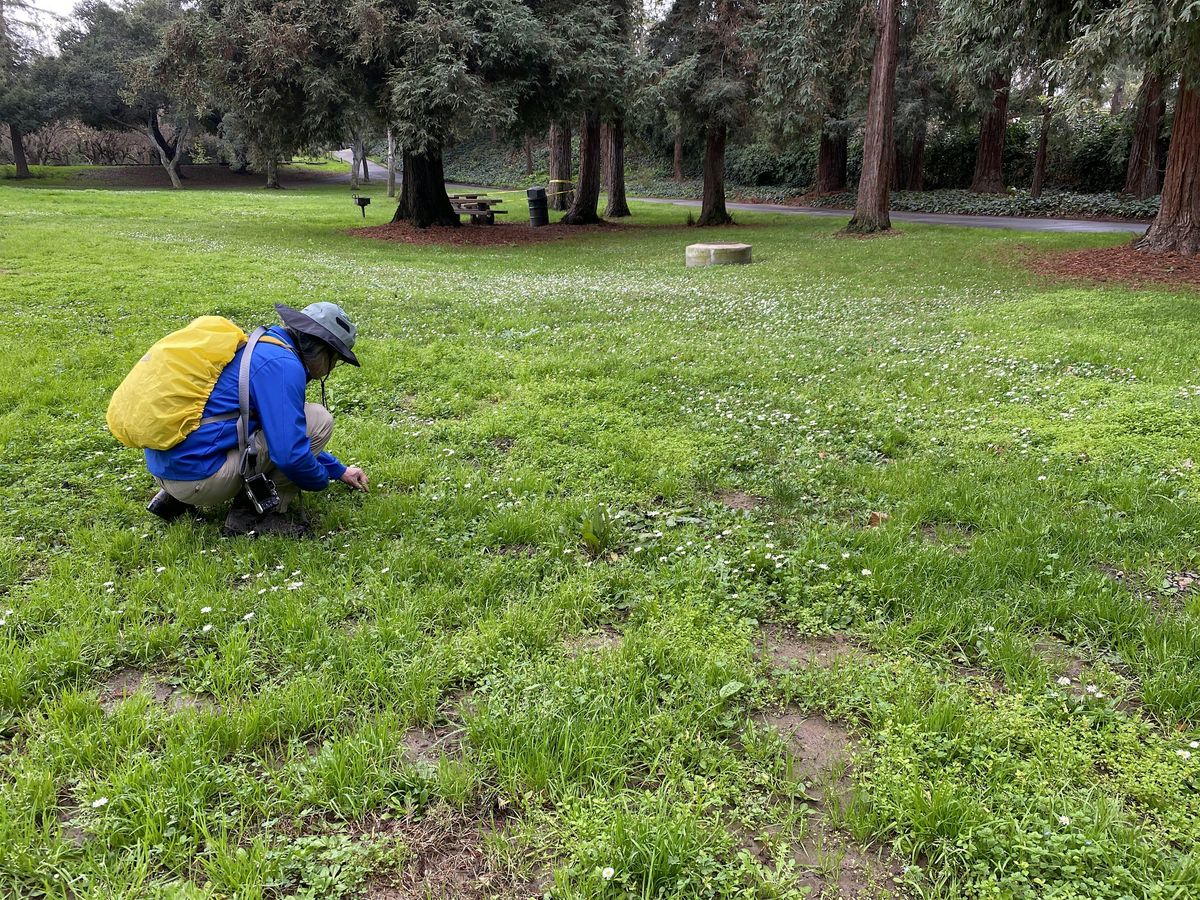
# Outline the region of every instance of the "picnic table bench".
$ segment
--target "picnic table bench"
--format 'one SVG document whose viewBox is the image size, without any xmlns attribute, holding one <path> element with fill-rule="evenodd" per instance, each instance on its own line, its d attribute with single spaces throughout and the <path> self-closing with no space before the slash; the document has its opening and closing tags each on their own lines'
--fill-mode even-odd
<svg viewBox="0 0 1200 900">
<path fill-rule="evenodd" d="M 496 214 L 508 214 L 506 210 L 494 208 L 505 201 L 499 198 L 490 198 L 482 194 L 456 194 L 447 196 L 456 215 L 469 215 L 471 224 L 494 224 Z"/>
</svg>

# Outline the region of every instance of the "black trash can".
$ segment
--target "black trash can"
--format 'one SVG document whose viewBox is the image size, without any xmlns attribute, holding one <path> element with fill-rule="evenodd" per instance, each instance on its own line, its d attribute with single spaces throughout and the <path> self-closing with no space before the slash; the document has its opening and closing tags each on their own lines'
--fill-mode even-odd
<svg viewBox="0 0 1200 900">
<path fill-rule="evenodd" d="M 549 225 L 547 196 L 545 189 L 540 187 L 527 188 L 527 194 L 530 222 L 531 227 L 540 227 Z"/>
</svg>

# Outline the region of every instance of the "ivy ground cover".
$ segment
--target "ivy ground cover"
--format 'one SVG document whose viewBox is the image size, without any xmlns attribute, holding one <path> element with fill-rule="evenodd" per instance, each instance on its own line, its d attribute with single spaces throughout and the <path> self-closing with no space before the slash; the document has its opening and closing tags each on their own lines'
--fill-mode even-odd
<svg viewBox="0 0 1200 900">
<path fill-rule="evenodd" d="M 631 225 L 525 248 L 387 244 L 347 234 L 361 219 L 344 186 L 281 191 L 128 191 L 0 187 L 0 324 L 7 356 L 0 400 L 0 896 L 68 898 L 491 897 L 1192 897 L 1200 895 L 1200 665 L 1200 505 L 1195 498 L 1200 409 L 1199 295 L 1192 289 L 1099 287 L 1044 281 L 1018 264 L 1029 253 L 1106 246 L 1122 239 L 906 226 L 901 235 L 866 241 L 834 238 L 829 220 L 748 215 L 718 236 L 681 227 L 679 211 L 638 205 Z M 154 490 L 137 453 L 118 447 L 103 427 L 109 394 L 153 340 L 200 314 L 225 314 L 247 327 L 271 319 L 273 303 L 341 302 L 360 323 L 362 367 L 330 379 L 335 452 L 373 476 L 368 496 L 335 489 L 304 499 L 314 539 L 221 539 L 218 515 L 162 526 L 142 509 Z M 753 266 L 685 270 L 684 244 L 717 238 L 752 242 Z"/>
</svg>

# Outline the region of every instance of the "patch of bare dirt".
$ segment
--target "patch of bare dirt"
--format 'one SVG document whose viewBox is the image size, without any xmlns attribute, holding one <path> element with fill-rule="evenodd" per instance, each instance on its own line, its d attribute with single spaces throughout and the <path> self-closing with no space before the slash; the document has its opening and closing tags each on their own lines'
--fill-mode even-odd
<svg viewBox="0 0 1200 900">
<path fill-rule="evenodd" d="M 362 896 L 367 900 L 504 900 L 540 896 L 544 887 L 506 871 L 489 852 L 485 842 L 487 835 L 501 833 L 503 823 L 487 817 L 471 817 L 438 806 L 422 818 L 382 823 L 382 828 L 396 837 L 403 853 L 403 861 L 396 871 L 377 874 L 368 881 Z"/>
<path fill-rule="evenodd" d="M 765 659 L 776 671 L 812 666 L 829 667 L 841 660 L 861 652 L 859 648 L 843 635 L 799 635 L 785 627 L 771 626 L 763 629 L 758 649 L 760 658 Z"/>
<path fill-rule="evenodd" d="M 610 626 L 602 626 L 599 631 L 569 638 L 566 644 L 568 656 L 574 658 L 585 653 L 598 652 L 619 649 L 623 642 L 623 635 L 618 631 Z"/>
<path fill-rule="evenodd" d="M 463 729 L 460 725 L 448 723 L 435 726 L 421 726 L 409 729 L 400 740 L 406 757 L 417 763 L 436 767 L 443 756 L 457 755 L 464 739 Z"/>
<path fill-rule="evenodd" d="M 57 814 L 62 840 L 81 848 L 88 839 L 86 831 L 79 822 L 83 809 L 69 794 L 60 792 L 58 797 Z"/>
<path fill-rule="evenodd" d="M 434 226 L 422 229 L 403 222 L 348 229 L 342 233 L 352 236 L 412 245 L 483 246 L 518 246 L 539 244 L 583 236 L 602 234 L 627 234 L 636 230 L 687 230 L 685 225 L 628 225 L 604 222 L 598 225 L 571 226 L 558 223 L 536 228 L 518 221 L 498 221 L 492 225 Z"/>
<path fill-rule="evenodd" d="M 492 447 L 503 453 L 508 453 L 515 444 L 515 438 L 508 436 L 499 436 L 491 439 L 489 442 Z"/>
<path fill-rule="evenodd" d="M 1098 568 L 1108 577 L 1126 588 L 1138 597 L 1157 609 L 1169 608 L 1179 603 L 1193 592 L 1200 589 L 1200 573 L 1188 570 L 1167 571 L 1159 582 L 1152 582 L 1134 573 L 1127 572 L 1112 565 L 1101 564 Z"/>
<path fill-rule="evenodd" d="M 155 704 L 166 708 L 173 713 L 187 709 L 201 711 L 212 711 L 218 708 L 212 699 L 182 691 L 144 671 L 133 667 L 125 667 L 114 672 L 104 684 L 99 693 L 100 706 L 107 715 L 113 713 L 119 704 L 131 696 L 141 693 L 148 694 Z"/>
<path fill-rule="evenodd" d="M 919 531 L 922 538 L 928 543 L 945 547 L 956 553 L 964 553 L 969 549 L 971 541 L 975 538 L 975 530 L 972 526 L 955 523 L 926 523 L 921 525 Z"/>
<path fill-rule="evenodd" d="M 766 502 L 765 498 L 737 489 L 729 489 L 716 492 L 716 499 L 728 509 L 750 511 L 758 508 Z"/>
<path fill-rule="evenodd" d="M 1173 253 L 1157 254 L 1136 250 L 1133 243 L 1114 247 L 1044 254 L 1028 254 L 1025 265 L 1037 273 L 1059 278 L 1097 283 L 1112 283 L 1139 287 L 1158 284 L 1179 287 L 1200 287 L 1200 257 L 1187 257 Z"/>
<path fill-rule="evenodd" d="M 789 709 L 760 715 L 758 723 L 775 728 L 786 741 L 796 774 L 809 785 L 808 792 L 817 809 L 809 817 L 804 840 L 791 848 L 793 859 L 801 871 L 800 884 L 809 888 L 811 897 L 829 900 L 880 898 L 894 896 L 896 884 L 903 870 L 902 864 L 885 853 L 863 847 L 830 823 L 829 806 L 847 803 L 850 792 L 848 770 L 851 760 L 852 742 L 844 726 L 820 716 Z M 770 828 L 744 841 L 745 846 L 763 862 L 772 860 Z"/>
</svg>

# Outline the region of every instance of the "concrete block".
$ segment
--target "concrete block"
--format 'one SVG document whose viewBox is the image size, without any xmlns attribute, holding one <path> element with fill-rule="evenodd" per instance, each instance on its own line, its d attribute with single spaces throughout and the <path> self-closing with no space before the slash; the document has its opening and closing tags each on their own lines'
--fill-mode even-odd
<svg viewBox="0 0 1200 900">
<path fill-rule="evenodd" d="M 698 243 L 686 247 L 686 267 L 715 265 L 748 264 L 752 261 L 752 250 L 751 245 L 742 243 Z"/>
</svg>

